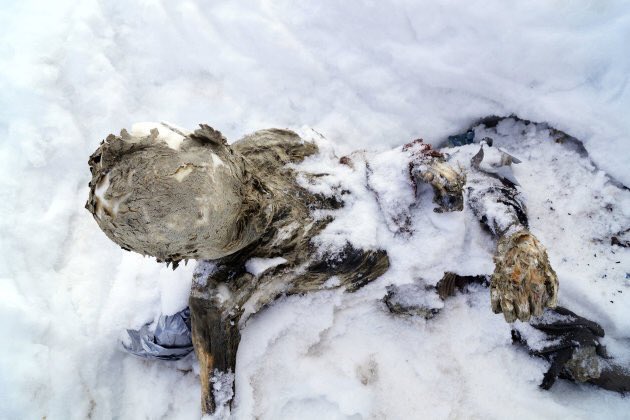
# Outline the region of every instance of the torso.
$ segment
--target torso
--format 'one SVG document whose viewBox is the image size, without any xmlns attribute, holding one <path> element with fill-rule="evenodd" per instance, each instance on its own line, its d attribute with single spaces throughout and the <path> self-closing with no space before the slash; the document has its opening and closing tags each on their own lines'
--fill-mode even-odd
<svg viewBox="0 0 630 420">
<path fill-rule="evenodd" d="M 254 178 L 263 181 L 258 187 L 268 191 L 273 197 L 274 216 L 261 239 L 234 254 L 212 261 L 200 261 L 195 271 L 189 304 L 192 318 L 192 335 L 202 372 L 202 399 L 207 411 L 212 411 L 213 403 L 209 386 L 210 372 L 234 372 L 241 328 L 250 316 L 282 296 L 340 287 L 353 291 L 383 274 L 390 267 L 386 251 L 357 249 L 348 244 L 342 250 L 332 253 L 319 250 L 312 240 L 331 221 L 332 217 L 314 218 L 314 210 L 339 208 L 344 205 L 338 199 L 311 193 L 297 183 L 297 175 L 316 176 L 298 172 L 292 165 L 317 152 L 317 145 L 303 142 L 295 133 L 279 130 L 264 130 L 233 144 L 233 148 L 251 162 Z M 276 264 L 264 269 L 251 269 L 254 261 Z"/>
</svg>

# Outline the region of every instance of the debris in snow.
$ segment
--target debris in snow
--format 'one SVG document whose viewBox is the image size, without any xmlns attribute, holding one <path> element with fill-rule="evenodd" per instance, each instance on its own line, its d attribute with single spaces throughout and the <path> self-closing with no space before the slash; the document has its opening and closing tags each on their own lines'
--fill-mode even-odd
<svg viewBox="0 0 630 420">
<path fill-rule="evenodd" d="M 436 289 L 441 299 L 443 300 L 450 296 L 453 296 L 457 290 L 463 290 L 470 285 L 476 284 L 484 286 L 489 286 L 489 281 L 488 276 L 465 276 L 450 272 L 446 272 L 440 281 L 436 285 Z"/>
<path fill-rule="evenodd" d="M 388 308 L 390 312 L 397 314 L 417 316 L 427 319 L 433 318 L 443 306 L 443 302 L 441 301 L 439 296 L 432 287 L 428 287 L 421 281 L 417 281 L 413 283 L 402 285 L 391 285 L 387 286 L 387 293 L 383 300 Z"/>
<path fill-rule="evenodd" d="M 451 147 L 462 146 L 468 144 L 474 143 L 475 134 L 473 130 L 469 130 L 464 133 L 453 135 L 448 137 L 448 142 Z"/>
</svg>

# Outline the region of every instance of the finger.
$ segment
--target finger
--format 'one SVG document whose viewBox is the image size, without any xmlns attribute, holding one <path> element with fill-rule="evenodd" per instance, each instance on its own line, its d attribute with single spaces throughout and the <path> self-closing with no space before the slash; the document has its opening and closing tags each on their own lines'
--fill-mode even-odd
<svg viewBox="0 0 630 420">
<path fill-rule="evenodd" d="M 543 305 L 553 308 L 557 306 L 558 282 L 556 274 L 552 271 L 548 273 L 547 277 L 547 281 L 545 282 L 546 294 L 547 295 Z"/>
<path fill-rule="evenodd" d="M 500 300 L 501 296 L 499 291 L 497 287 L 493 284 L 491 284 L 491 306 L 494 313 L 500 313 L 502 312 Z"/>
<path fill-rule="evenodd" d="M 507 294 L 502 295 L 500 300 L 501 308 L 503 312 L 505 319 L 508 323 L 514 322 L 517 318 L 512 300 L 506 295 L 512 295 L 511 294 Z"/>
<path fill-rule="evenodd" d="M 518 319 L 525 322 L 529 320 L 531 316 L 530 311 L 529 299 L 526 293 L 521 293 L 517 298 L 515 304 L 515 309 L 516 315 Z"/>
<path fill-rule="evenodd" d="M 543 302 L 544 294 L 544 287 L 539 284 L 534 284 L 531 291 L 529 295 L 530 309 L 532 315 L 536 317 L 542 316 L 544 308 Z"/>
</svg>

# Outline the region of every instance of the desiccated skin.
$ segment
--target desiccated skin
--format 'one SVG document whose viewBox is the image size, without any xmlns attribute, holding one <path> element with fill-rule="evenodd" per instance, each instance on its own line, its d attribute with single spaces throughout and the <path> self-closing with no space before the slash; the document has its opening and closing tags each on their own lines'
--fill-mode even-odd
<svg viewBox="0 0 630 420">
<path fill-rule="evenodd" d="M 550 265 L 546 251 L 539 241 L 527 230 L 523 229 L 511 235 L 500 237 L 495 258 L 495 269 L 491 281 L 491 303 L 494 313 L 504 313 L 506 321 L 512 322 L 518 319 L 522 321 L 528 321 L 532 315 L 537 317 L 541 315 L 545 307 L 555 307 L 557 303 L 557 296 L 558 282 L 556 274 Z"/>
<path fill-rule="evenodd" d="M 182 260 L 195 259 L 212 260 L 212 268 L 195 275 L 189 301 L 193 343 L 200 365 L 203 413 L 212 413 L 216 408 L 212 388 L 212 378 L 234 372 L 241 327 L 251 315 L 283 296 L 337 287 L 353 291 L 382 275 L 390 265 L 385 251 L 356 249 L 349 245 L 337 252 L 322 252 L 311 241 L 332 219 L 314 219 L 313 209 L 337 209 L 344 204 L 341 192 L 332 196 L 315 195 L 298 185 L 296 172 L 290 165 L 318 152 L 316 144 L 303 141 L 292 131 L 273 129 L 259 131 L 230 145 L 219 132 L 205 125 L 193 133 L 182 135 L 179 144 L 168 143 L 155 128 L 147 136 L 131 135 L 123 130 L 120 136 L 110 135 L 90 158 L 91 182 L 87 207 L 107 236 L 123 248 L 176 265 Z M 409 172 L 413 182 L 425 182 L 432 185 L 439 211 L 462 211 L 464 184 L 475 214 L 500 238 L 493 281 L 493 309 L 503 311 L 507 320 L 528 319 L 530 314 L 538 314 L 544 306 L 555 305 L 557 281 L 541 244 L 525 230 L 526 216 L 516 190 L 500 180 L 495 184 L 481 181 L 491 177 L 477 170 L 468 181 L 463 173 L 447 164 L 445 156 L 419 140 L 404 146 L 410 157 Z M 281 257 L 286 261 L 257 275 L 249 273 L 245 265 L 250 259 Z M 500 202 L 509 217 L 497 217 L 490 209 L 490 202 Z M 353 166 L 349 157 L 343 164 Z"/>
<path fill-rule="evenodd" d="M 510 165 L 521 161 L 497 148 L 489 149 L 484 154 L 484 148 L 492 146 L 491 138 L 483 141 L 478 153 L 471 159 L 471 170 L 466 173 L 449 165 L 444 155 L 419 139 L 401 147 L 409 162 L 409 176 L 416 190 L 420 183 L 430 184 L 433 189 L 437 212 L 459 211 L 463 209 L 463 191 L 467 196 L 467 203 L 480 221 L 498 240 L 495 256 L 495 269 L 491 282 L 492 309 L 497 313 L 503 313 L 507 322 L 518 320 L 527 321 L 532 315 L 539 316 L 546 307 L 554 307 L 557 302 L 558 279 L 550 264 L 545 248 L 535 236 L 528 231 L 528 221 L 523 198 L 513 181 Z M 386 190 L 373 188 L 370 183 L 371 176 L 376 169 L 368 166 L 368 187 L 374 192 L 391 230 L 397 234 L 411 234 L 411 216 L 409 202 L 398 202 L 384 209 L 383 202 L 388 202 Z"/>
<path fill-rule="evenodd" d="M 356 249 L 349 245 L 335 253 L 320 252 L 311 241 L 332 219 L 313 219 L 313 209 L 336 209 L 343 205 L 342 197 L 312 194 L 297 184 L 295 171 L 287 164 L 299 162 L 318 151 L 315 144 L 303 141 L 292 131 L 274 129 L 259 131 L 236 142 L 230 146 L 219 132 L 206 126 L 185 137 L 176 150 L 160 139 L 157 130 L 144 137 L 134 137 L 123 131 L 120 136 L 109 136 L 89 160 L 93 175 L 87 207 L 108 237 L 125 249 L 156 257 L 162 261 L 177 263 L 183 259 L 210 259 L 215 266 L 206 273 L 195 273 L 189 302 L 193 345 L 200 364 L 203 413 L 212 413 L 216 408 L 211 381 L 220 374 L 234 373 L 241 327 L 251 315 L 283 296 L 340 287 L 353 291 L 382 275 L 390 265 L 385 251 Z M 245 263 L 252 258 L 281 257 L 286 261 L 257 275 L 247 272 Z M 325 283 L 334 276 L 336 283 Z"/>
<path fill-rule="evenodd" d="M 445 155 L 436 150 L 432 149 L 431 145 L 424 143 L 422 139 L 418 139 L 403 146 L 403 151 L 408 151 L 410 154 L 409 170 L 411 178 L 417 189 L 417 182 L 423 182 L 429 184 L 433 188 L 434 194 L 434 202 L 439 205 L 435 210 L 436 212 L 463 211 L 463 187 L 466 182 L 466 178 L 462 171 L 456 169 L 446 163 Z"/>
<path fill-rule="evenodd" d="M 177 151 L 159 139 L 157 129 L 145 137 L 132 137 L 124 129 L 119 137 L 110 135 L 91 157 L 89 162 L 93 177 L 90 183 L 90 194 L 86 206 L 107 236 L 123 248 L 156 257 L 158 261 L 177 262 L 184 259 L 217 258 L 233 253 L 258 239 L 266 229 L 274 214 L 273 195 L 248 168 L 244 158 L 230 149 L 221 133 L 207 126 L 185 138 Z"/>
<path fill-rule="evenodd" d="M 403 157 L 407 169 L 403 176 L 411 188 L 408 194 L 402 194 L 390 186 L 378 181 L 378 177 L 387 176 L 387 172 L 392 170 L 396 171 L 402 168 L 383 167 L 378 155 L 368 158 L 364 157 L 366 172 L 366 186 L 374 195 L 390 231 L 398 235 L 408 236 L 413 234 L 411 211 L 420 202 L 419 198 L 423 193 L 422 183 L 431 187 L 433 191 L 433 202 L 438 206 L 433 210 L 438 213 L 463 210 L 463 188 L 466 181 L 466 177 L 460 168 L 455 168 L 448 164 L 445 155 L 434 149 L 430 144 L 424 143 L 422 139 L 418 139 L 393 150 L 397 154 L 397 158 Z M 340 163 L 354 168 L 352 159 L 348 156 L 340 158 Z"/>
<path fill-rule="evenodd" d="M 524 202 L 516 187 L 510 180 L 495 173 L 487 172 L 481 165 L 484 159 L 484 147 L 488 144 L 482 143 L 479 153 L 473 157 L 471 162 L 472 170 L 468 175 L 467 192 L 469 205 L 477 217 L 498 240 L 497 249 L 494 259 L 495 269 L 491 279 L 491 305 L 495 313 L 503 313 L 507 322 L 513 322 L 517 319 L 527 322 L 532 316 L 540 316 L 546 307 L 554 308 L 557 304 L 558 282 L 557 275 L 551 267 L 545 248 L 540 242 L 528 229 L 528 222 Z M 510 165 L 513 159 L 501 150 L 498 166 Z"/>
</svg>

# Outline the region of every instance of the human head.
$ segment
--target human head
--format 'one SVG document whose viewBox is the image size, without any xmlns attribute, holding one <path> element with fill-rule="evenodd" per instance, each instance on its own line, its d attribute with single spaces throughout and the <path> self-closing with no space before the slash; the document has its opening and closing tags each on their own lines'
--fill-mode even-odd
<svg viewBox="0 0 630 420">
<path fill-rule="evenodd" d="M 105 234 L 124 249 L 156 257 L 158 261 L 177 262 L 183 259 L 216 259 L 236 252 L 261 237 L 271 218 L 270 192 L 246 169 L 246 162 L 241 155 L 232 150 L 221 133 L 204 124 L 191 135 L 158 123 L 158 128 L 147 130 L 133 130 L 131 135 L 123 129 L 120 136 L 109 135 L 90 158 L 89 163 L 92 174 L 89 197 L 86 205 Z"/>
</svg>

